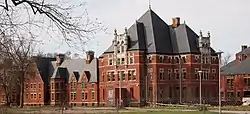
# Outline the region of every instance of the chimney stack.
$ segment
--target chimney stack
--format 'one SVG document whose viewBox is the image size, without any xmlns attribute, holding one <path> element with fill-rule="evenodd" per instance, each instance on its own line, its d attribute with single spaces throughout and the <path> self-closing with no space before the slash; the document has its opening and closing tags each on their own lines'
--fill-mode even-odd
<svg viewBox="0 0 250 114">
<path fill-rule="evenodd" d="M 86 64 L 90 64 L 91 62 L 94 58 L 94 51 L 87 51 L 86 54 Z"/>
<path fill-rule="evenodd" d="M 243 50 L 249 47 L 246 45 L 242 45 L 241 48 L 241 50 Z"/>
<path fill-rule="evenodd" d="M 175 28 L 179 26 L 180 24 L 180 17 L 174 17 L 176 18 L 172 18 L 172 27 Z"/>
<path fill-rule="evenodd" d="M 63 62 L 65 58 L 65 54 L 59 54 L 57 55 L 56 56 L 56 66 L 60 66 Z"/>
</svg>

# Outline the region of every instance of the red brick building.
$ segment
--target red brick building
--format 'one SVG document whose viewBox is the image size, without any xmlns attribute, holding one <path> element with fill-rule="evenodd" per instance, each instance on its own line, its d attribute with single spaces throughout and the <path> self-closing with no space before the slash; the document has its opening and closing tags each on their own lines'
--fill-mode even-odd
<svg viewBox="0 0 250 114">
<path fill-rule="evenodd" d="M 250 69 L 250 49 L 248 46 L 244 45 L 243 45 L 240 52 L 236 53 L 236 59 L 232 61 L 226 65 L 221 68 L 222 71 L 221 72 L 222 77 L 221 84 L 221 90 L 222 100 L 229 105 L 234 105 L 235 103 L 239 103 L 241 102 L 243 97 L 250 97 Z"/>
<path fill-rule="evenodd" d="M 119 102 L 119 98 L 120 96 L 124 105 L 144 105 L 147 103 L 174 103 L 199 102 L 199 79 L 202 78 L 202 98 L 206 103 L 218 102 L 218 62 L 218 57 L 215 51 L 210 46 L 210 33 L 205 37 L 201 32 L 198 36 L 186 23 L 180 24 L 180 18 L 173 18 L 173 22 L 170 26 L 162 20 L 155 12 L 150 9 L 145 13 L 130 27 L 120 34 L 119 35 L 115 29 L 113 40 L 111 46 L 99 57 L 100 97 L 100 105 L 114 105 Z M 202 73 L 197 73 L 202 69 Z"/>
<path fill-rule="evenodd" d="M 48 97 L 50 96 L 47 96 L 48 92 L 49 78 L 48 78 L 51 72 L 52 74 L 53 70 L 54 69 L 50 69 L 50 66 L 52 66 L 52 61 L 56 60 L 53 58 L 38 57 L 34 57 L 35 61 L 30 67 L 32 67 L 32 72 L 29 76 L 25 76 L 24 89 L 24 105 L 31 106 L 41 106 L 47 104 L 49 104 Z M 10 96 L 10 102 L 12 105 L 16 105 L 19 104 L 19 90 L 12 90 L 9 96 Z M 2 105 L 3 104 L 7 103 L 6 100 L 7 100 L 6 97 L 4 90 L 1 89 L 0 93 L 1 97 L 0 101 Z M 33 72 L 34 69 L 34 74 Z"/>
<path fill-rule="evenodd" d="M 59 55 L 56 62 L 57 66 L 52 76 L 51 75 L 50 88 L 50 96 L 51 105 L 66 105 L 68 104 L 72 106 L 98 106 L 99 100 L 99 94 L 98 75 L 98 63 L 97 58 L 94 57 L 94 52 L 92 51 L 88 51 L 87 54 L 87 58 L 85 59 L 74 59 L 64 60 L 65 56 L 63 55 Z"/>
</svg>

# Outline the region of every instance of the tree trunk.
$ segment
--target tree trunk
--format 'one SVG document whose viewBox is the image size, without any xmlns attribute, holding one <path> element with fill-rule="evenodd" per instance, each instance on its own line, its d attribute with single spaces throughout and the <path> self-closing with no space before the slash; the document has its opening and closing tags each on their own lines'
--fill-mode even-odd
<svg viewBox="0 0 250 114">
<path fill-rule="evenodd" d="M 20 95 L 19 104 L 19 108 L 23 108 L 23 101 L 25 100 L 23 98 L 24 94 L 23 96 L 24 92 L 24 74 L 23 72 L 21 76 L 20 89 Z"/>
</svg>

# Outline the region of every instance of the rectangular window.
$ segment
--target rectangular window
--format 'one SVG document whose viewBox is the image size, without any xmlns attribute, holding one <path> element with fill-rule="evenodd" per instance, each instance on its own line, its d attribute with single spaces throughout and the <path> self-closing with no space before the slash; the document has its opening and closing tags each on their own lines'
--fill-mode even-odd
<svg viewBox="0 0 250 114">
<path fill-rule="evenodd" d="M 237 92 L 237 97 L 238 97 L 242 96 L 240 94 L 240 92 Z"/>
<path fill-rule="evenodd" d="M 110 66 L 113 65 L 113 61 L 110 57 L 108 63 Z"/>
<path fill-rule="evenodd" d="M 93 101 L 94 99 L 95 101 L 95 93 L 96 92 L 92 91 L 92 97 L 91 95 Z"/>
<path fill-rule="evenodd" d="M 136 80 L 136 71 L 134 70 L 132 70 L 132 80 Z"/>
<path fill-rule="evenodd" d="M 31 95 L 31 99 L 33 99 L 34 98 L 32 93 Z M 52 92 L 52 94 L 53 94 L 53 93 Z"/>
<path fill-rule="evenodd" d="M 216 69 L 212 69 L 212 79 L 215 79 L 216 75 Z"/>
<path fill-rule="evenodd" d="M 162 92 L 164 92 L 162 88 L 160 88 L 160 97 L 162 100 L 164 93 Z"/>
<path fill-rule="evenodd" d="M 52 98 L 51 96 L 52 100 L 53 102 L 55 97 L 54 94 L 54 93 L 51 94 Z"/>
<path fill-rule="evenodd" d="M 85 83 L 85 90 L 88 86 L 87 83 Z"/>
<path fill-rule="evenodd" d="M 39 93 L 39 100 L 41 97 L 41 93 Z"/>
<path fill-rule="evenodd" d="M 131 88 L 130 87 L 131 99 L 134 99 L 134 90 L 135 89 Z"/>
<path fill-rule="evenodd" d="M 74 100 L 74 93 L 71 93 L 70 96 L 71 100 Z"/>
<path fill-rule="evenodd" d="M 25 85 L 26 89 L 28 89 L 28 84 Z"/>
<path fill-rule="evenodd" d="M 81 84 L 81 88 L 84 89 L 85 87 L 85 83 L 82 82 Z"/>
<path fill-rule="evenodd" d="M 85 100 L 87 100 L 88 96 L 87 92 L 86 94 L 85 92 Z"/>
<path fill-rule="evenodd" d="M 195 68 L 195 79 L 198 80 L 199 78 L 199 68 Z"/>
<path fill-rule="evenodd" d="M 112 77 L 112 81 L 115 81 L 115 77 L 114 72 L 111 72 Z"/>
<path fill-rule="evenodd" d="M 103 89 L 102 92 L 102 100 L 104 100 L 105 94 L 105 89 Z"/>
<path fill-rule="evenodd" d="M 187 75 L 186 70 L 186 68 L 183 68 L 182 71 L 182 75 L 183 79 L 186 79 L 186 73 Z"/>
<path fill-rule="evenodd" d="M 159 70 L 159 80 L 164 80 L 164 70 L 165 69 L 161 68 Z"/>
<path fill-rule="evenodd" d="M 59 89 L 59 83 L 57 82 L 55 82 L 55 89 Z"/>
<path fill-rule="evenodd" d="M 56 93 L 56 100 L 58 101 L 60 98 L 60 94 L 58 93 Z"/>
<path fill-rule="evenodd" d="M 125 64 L 125 58 L 121 58 L 121 64 Z"/>
<path fill-rule="evenodd" d="M 40 87 L 38 88 L 41 88 L 41 84 L 37 85 Z"/>
<path fill-rule="evenodd" d="M 82 99 L 83 101 L 85 97 L 85 93 L 82 93 Z"/>
<path fill-rule="evenodd" d="M 130 71 L 128 71 L 128 80 L 132 80 L 132 72 Z"/>
<path fill-rule="evenodd" d="M 51 85 L 51 89 L 54 89 L 54 83 L 52 81 Z"/>
<path fill-rule="evenodd" d="M 179 70 L 177 69 L 174 70 L 175 75 L 175 79 L 179 79 Z"/>
<path fill-rule="evenodd" d="M 92 86 L 93 89 L 95 84 L 94 83 L 91 84 Z"/>
<path fill-rule="evenodd" d="M 168 69 L 168 79 L 171 80 L 172 78 L 172 69 Z"/>
<path fill-rule="evenodd" d="M 123 49 L 125 49 L 124 46 L 121 46 L 121 52 L 122 52 L 126 51 Z"/>
<path fill-rule="evenodd" d="M 134 62 L 134 58 L 135 57 L 131 56 L 129 58 L 129 64 L 133 64 Z"/>
<path fill-rule="evenodd" d="M 111 72 L 108 72 L 108 76 L 107 74 L 108 78 L 108 81 L 111 81 Z"/>
<path fill-rule="evenodd" d="M 121 72 L 122 81 L 125 81 L 125 73 L 126 72 L 122 71 Z"/>
<path fill-rule="evenodd" d="M 36 84 L 32 85 L 34 86 L 34 89 L 36 89 Z"/>
<path fill-rule="evenodd" d="M 31 88 L 33 88 L 33 84 L 31 84 Z"/>
<path fill-rule="evenodd" d="M 72 94 L 75 96 L 73 97 L 75 101 L 76 99 L 76 93 Z"/>
<path fill-rule="evenodd" d="M 28 99 L 28 92 L 25 96 L 26 99 Z"/>
<path fill-rule="evenodd" d="M 38 94 L 34 94 L 34 99 L 36 99 L 36 95 Z"/>
<path fill-rule="evenodd" d="M 120 65 L 121 61 L 121 59 L 119 58 L 117 58 L 117 65 Z"/>
</svg>

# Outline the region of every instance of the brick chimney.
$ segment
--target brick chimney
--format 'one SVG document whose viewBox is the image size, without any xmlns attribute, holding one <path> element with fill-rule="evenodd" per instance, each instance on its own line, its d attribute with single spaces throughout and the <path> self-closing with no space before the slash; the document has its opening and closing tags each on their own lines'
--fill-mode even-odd
<svg viewBox="0 0 250 114">
<path fill-rule="evenodd" d="M 243 50 L 249 47 L 246 45 L 242 45 L 241 48 L 241 50 Z"/>
<path fill-rule="evenodd" d="M 179 26 L 180 24 L 180 17 L 174 17 L 176 18 L 172 18 L 172 27 L 175 28 Z"/>
<path fill-rule="evenodd" d="M 86 64 L 90 64 L 91 62 L 94 58 L 94 51 L 87 51 L 86 54 Z"/>
<path fill-rule="evenodd" d="M 60 66 L 63 62 L 65 58 L 65 54 L 59 54 L 57 55 L 56 56 L 56 66 Z"/>
</svg>

